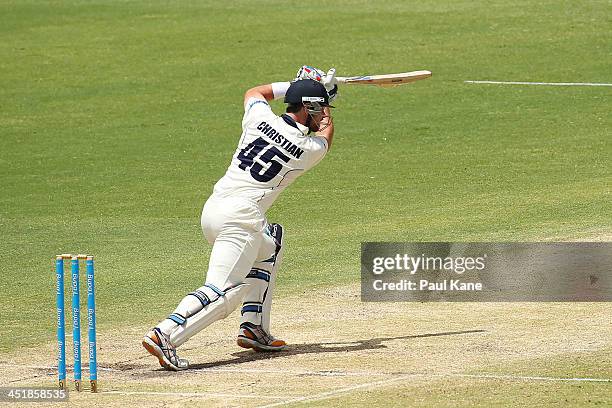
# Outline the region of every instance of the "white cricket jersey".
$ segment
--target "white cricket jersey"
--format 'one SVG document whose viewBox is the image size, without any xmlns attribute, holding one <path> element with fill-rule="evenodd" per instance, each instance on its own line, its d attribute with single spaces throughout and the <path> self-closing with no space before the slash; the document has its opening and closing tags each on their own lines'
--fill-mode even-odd
<svg viewBox="0 0 612 408">
<path fill-rule="evenodd" d="M 299 176 L 317 164 L 324 156 L 328 148 L 326 139 L 320 136 L 308 136 L 308 128 L 296 122 L 288 115 L 276 116 L 266 101 L 251 97 L 247 102 L 242 123 L 243 132 L 237 148 L 227 172 L 215 185 L 213 195 L 217 198 L 241 196 L 256 201 L 264 212 L 272 205 L 281 192 Z"/>
</svg>

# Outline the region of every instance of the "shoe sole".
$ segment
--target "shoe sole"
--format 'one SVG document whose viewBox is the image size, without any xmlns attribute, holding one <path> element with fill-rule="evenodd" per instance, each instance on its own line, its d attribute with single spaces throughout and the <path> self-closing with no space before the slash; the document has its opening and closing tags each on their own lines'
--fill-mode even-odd
<svg viewBox="0 0 612 408">
<path fill-rule="evenodd" d="M 142 342 L 143 347 L 152 355 L 157 358 L 161 366 L 166 369 L 173 371 L 180 371 L 180 369 L 171 363 L 169 361 L 165 356 L 163 352 L 159 346 L 151 339 L 149 337 L 145 337 Z"/>
<path fill-rule="evenodd" d="M 281 351 L 286 348 L 286 345 L 280 346 L 271 346 L 265 345 L 254 340 L 244 337 L 238 337 L 237 341 L 237 345 L 243 348 L 250 349 L 260 352 L 276 352 Z"/>
</svg>

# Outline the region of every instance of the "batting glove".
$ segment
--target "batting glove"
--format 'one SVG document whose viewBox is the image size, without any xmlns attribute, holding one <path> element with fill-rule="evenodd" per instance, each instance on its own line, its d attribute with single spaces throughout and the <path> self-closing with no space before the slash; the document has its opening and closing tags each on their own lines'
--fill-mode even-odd
<svg viewBox="0 0 612 408">
<path fill-rule="evenodd" d="M 323 76 L 322 80 L 320 81 L 325 87 L 328 93 L 330 103 L 335 100 L 338 95 L 338 87 L 337 83 L 338 83 L 337 79 L 335 76 L 336 72 L 335 68 L 331 68 L 327 73 L 327 74 Z"/>
<path fill-rule="evenodd" d="M 321 82 L 325 74 L 322 70 L 315 68 L 311 66 L 303 65 L 298 71 L 294 80 L 295 81 L 305 79 L 311 79 L 316 81 Z"/>
</svg>

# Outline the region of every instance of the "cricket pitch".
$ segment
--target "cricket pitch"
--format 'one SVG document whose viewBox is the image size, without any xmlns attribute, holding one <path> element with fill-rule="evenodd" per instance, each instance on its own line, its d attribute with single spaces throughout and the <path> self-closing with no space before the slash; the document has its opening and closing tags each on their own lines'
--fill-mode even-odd
<svg viewBox="0 0 612 408">
<path fill-rule="evenodd" d="M 121 330 L 99 330 L 99 394 L 70 392 L 70 402 L 76 406 L 123 406 L 127 404 L 145 406 L 247 406 L 359 406 L 365 401 L 375 405 L 390 401 L 412 406 L 478 405 L 497 403 L 509 405 L 564 403 L 575 404 L 610 403 L 612 386 L 612 333 L 609 328 L 610 304 L 604 303 L 362 303 L 357 286 L 349 286 L 318 293 L 278 299 L 273 308 L 273 334 L 289 342 L 287 351 L 275 353 L 258 353 L 236 347 L 235 340 L 239 320 L 237 313 L 198 334 L 180 349 L 180 355 L 190 361 L 191 369 L 179 373 L 164 371 L 139 343 L 148 326 L 125 328 Z M 56 379 L 54 343 L 41 347 L 3 355 L 0 366 L 2 387 L 54 386 Z"/>
</svg>

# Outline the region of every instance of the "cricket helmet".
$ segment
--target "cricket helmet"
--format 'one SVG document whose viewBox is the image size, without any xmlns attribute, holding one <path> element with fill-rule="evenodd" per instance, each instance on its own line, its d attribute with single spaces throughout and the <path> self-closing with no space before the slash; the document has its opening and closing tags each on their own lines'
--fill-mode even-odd
<svg viewBox="0 0 612 408">
<path fill-rule="evenodd" d="M 305 105 L 309 110 L 311 109 L 319 111 L 324 107 L 329 106 L 329 95 L 323 84 L 311 79 L 303 79 L 292 82 L 286 93 L 284 100 L 285 103 L 293 105 Z"/>
</svg>

